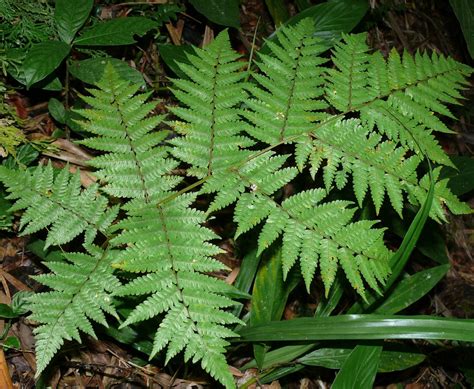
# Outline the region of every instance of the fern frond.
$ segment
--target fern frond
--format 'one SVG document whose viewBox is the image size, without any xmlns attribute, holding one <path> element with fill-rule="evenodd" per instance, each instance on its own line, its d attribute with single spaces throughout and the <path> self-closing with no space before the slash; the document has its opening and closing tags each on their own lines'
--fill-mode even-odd
<svg viewBox="0 0 474 389">
<path fill-rule="evenodd" d="M 195 195 L 182 195 L 162 205 L 145 208 L 118 224 L 117 228 L 122 229 L 122 233 L 111 242 L 116 245 L 127 244 L 127 248 L 121 252 L 117 266 L 124 270 L 144 274 L 115 291 L 117 296 L 132 295 L 143 295 L 147 298 L 133 310 L 121 327 L 165 314 L 155 336 L 152 356 L 159 352 L 167 346 L 166 361 L 184 349 L 186 360 L 201 361 L 201 366 L 220 382 L 229 388 L 234 386 L 232 376 L 228 370 L 224 355 L 225 348 L 228 344 L 225 338 L 237 335 L 224 325 L 240 322 L 237 318 L 222 309 L 235 304 L 222 294 L 231 287 L 223 282 L 203 274 L 226 268 L 212 257 L 222 251 L 208 241 L 217 237 L 214 233 L 201 225 L 205 220 L 205 213 L 188 207 L 195 200 Z"/>
<path fill-rule="evenodd" d="M 105 235 L 108 228 L 117 215 L 118 211 L 116 207 L 108 208 L 108 202 L 106 198 L 98 194 L 98 185 L 92 185 L 82 191 L 79 174 L 71 174 L 66 167 L 55 175 L 52 164 L 45 166 L 40 166 L 27 170 L 11 170 L 0 165 L 0 181 L 4 183 L 9 193 L 7 198 L 16 200 L 11 209 L 13 211 L 24 210 L 19 227 L 23 229 L 22 235 L 31 234 L 47 227 L 48 231 L 46 242 L 46 247 L 67 243 L 84 232 L 86 242 L 92 243 L 98 231 Z"/>
<path fill-rule="evenodd" d="M 195 49 L 196 55 L 188 57 L 190 64 L 181 64 L 180 68 L 190 79 L 173 80 L 173 94 L 185 107 L 170 107 L 170 111 L 174 113 L 181 121 L 176 121 L 171 123 L 178 134 L 182 135 L 169 141 L 175 146 L 171 152 L 175 157 L 191 165 L 188 174 L 201 178 L 220 171 L 234 165 L 248 156 L 248 152 L 243 149 L 253 144 L 251 140 L 240 134 L 242 126 L 239 116 L 240 106 L 245 99 L 244 84 L 245 73 L 238 70 L 244 65 L 238 60 L 239 56 L 231 49 L 227 32 L 223 32 L 210 44 L 204 49 Z"/>
<path fill-rule="evenodd" d="M 330 105 L 334 107 L 341 112 L 348 112 L 370 101 L 370 94 L 367 94 L 368 76 L 368 70 L 370 58 L 369 49 L 366 43 L 366 33 L 354 35 L 344 35 L 344 40 L 336 45 L 333 51 L 332 61 L 336 65 L 336 69 L 329 69 L 327 78 L 326 97 Z"/>
<path fill-rule="evenodd" d="M 457 104 L 462 97 L 459 92 L 466 87 L 466 79 L 471 73 L 472 69 L 451 59 L 434 54 L 432 56 L 416 54 L 415 58 L 405 52 L 402 57 L 393 49 L 386 62 L 380 53 L 367 54 L 368 48 L 365 42 L 366 34 L 344 36 L 344 42 L 339 44 L 333 53 L 332 59 L 337 68 L 328 70 L 328 85 L 326 95 L 327 101 L 344 114 L 358 110 L 362 122 L 372 130 L 376 130 L 416 152 L 426 154 L 432 161 L 446 165 L 452 165 L 450 160 L 443 151 L 432 134 L 433 131 L 452 133 L 434 113 L 454 118 L 445 104 Z"/>
<path fill-rule="evenodd" d="M 121 80 L 112 66 L 107 66 L 101 81 L 97 84 L 97 88 L 88 90 L 93 95 L 81 97 L 92 108 L 79 110 L 76 112 L 88 120 L 80 122 L 81 128 L 95 136 L 79 142 L 89 147 L 106 153 L 89 160 L 89 164 L 97 169 L 94 174 L 106 184 L 102 189 L 107 193 L 116 197 L 132 199 L 134 200 L 124 208 L 131 209 L 139 205 L 161 200 L 163 195 L 179 183 L 180 177 L 167 174 L 177 166 L 177 162 L 167 157 L 168 149 L 162 144 L 169 133 L 165 131 L 152 131 L 163 121 L 163 115 L 149 116 L 157 104 L 152 102 L 146 103 L 149 94 L 136 94 L 141 85 L 132 85 L 128 82 Z"/>
<path fill-rule="evenodd" d="M 328 191 L 335 187 L 340 190 L 348 183 L 347 176 L 352 175 L 353 189 L 360 207 L 369 190 L 377 212 L 379 212 L 386 193 L 392 206 L 401 217 L 404 203 L 404 194 L 409 195 L 408 200 L 415 205 L 422 204 L 427 195 L 429 185 L 421 185 L 421 180 L 417 176 L 417 168 L 421 161 L 417 155 L 407 156 L 407 150 L 391 141 L 381 141 L 382 137 L 378 133 L 369 132 L 357 118 L 330 123 L 318 129 L 314 134 L 314 140 L 297 143 L 297 152 L 299 156 L 299 165 L 300 171 L 308 160 L 313 176 L 322 165 L 324 183 Z M 444 183 L 438 182 L 435 186 L 434 204 L 429 215 L 436 220 L 445 220 L 442 210 L 444 205 L 458 213 L 468 210 L 449 190 Z M 415 189 L 417 196 L 410 196 Z"/>
<path fill-rule="evenodd" d="M 247 86 L 252 98 L 246 101 L 247 109 L 243 114 L 251 123 L 245 130 L 253 137 L 267 144 L 276 144 L 294 136 L 309 132 L 315 120 L 320 119 L 326 115 L 320 111 L 328 106 L 321 97 L 323 90 L 321 86 L 324 80 L 322 76 L 324 68 L 319 66 L 328 60 L 317 56 L 326 49 L 313 35 L 314 25 L 310 19 L 299 22 L 294 28 L 280 29 L 277 34 L 278 43 L 267 41 L 270 54 L 260 54 L 257 64 L 261 73 L 252 74 L 256 84 Z"/>
<path fill-rule="evenodd" d="M 308 289 L 319 261 L 323 280 L 327 294 L 333 282 L 339 261 L 352 285 L 363 297 L 365 288 L 362 281 L 361 274 L 372 288 L 378 290 L 375 279 L 383 283 L 390 271 L 387 264 L 390 253 L 383 243 L 383 229 L 373 229 L 374 221 L 351 222 L 355 210 L 349 207 L 351 203 L 346 201 L 321 202 L 327 194 L 323 189 L 315 189 L 301 192 L 286 199 L 280 204 L 271 197 L 274 193 L 294 178 L 297 173 L 296 168 L 281 168 L 286 160 L 286 156 L 274 156 L 267 152 L 229 174 L 225 180 L 215 176 L 204 185 L 203 191 L 209 193 L 218 192 L 210 209 L 215 210 L 236 200 L 234 219 L 237 225 L 236 237 L 265 221 L 258 239 L 258 252 L 260 253 L 271 245 L 279 236 L 283 236 L 283 268 L 285 277 L 299 258 L 304 279 Z"/>
<path fill-rule="evenodd" d="M 81 331 L 91 336 L 96 337 L 91 322 L 91 320 L 107 327 L 106 313 L 117 317 L 112 301 L 111 293 L 120 287 L 120 282 L 112 273 L 111 261 L 114 255 L 95 246 L 88 246 L 88 253 L 64 253 L 65 262 L 44 262 L 52 273 L 33 277 L 38 281 L 52 290 L 48 292 L 38 293 L 29 298 L 29 307 L 32 312 L 29 318 L 41 324 L 34 331 L 36 340 L 37 376 L 42 372 L 66 340 L 72 340 L 81 341 L 80 335 Z"/>
<path fill-rule="evenodd" d="M 224 355 L 226 344 L 225 338 L 236 335 L 224 325 L 240 321 L 223 309 L 235 303 L 223 295 L 231 287 L 221 281 L 211 279 L 206 273 L 223 269 L 223 265 L 212 257 L 221 251 L 208 241 L 216 238 L 215 234 L 202 226 L 205 220 L 204 213 L 191 208 L 195 195 L 178 195 L 172 191 L 181 179 L 170 172 L 179 164 L 167 156 L 170 147 L 162 145 L 167 133 L 151 131 L 162 121 L 161 117 L 148 117 L 155 104 L 145 104 L 148 95 L 136 93 L 138 88 L 120 80 L 110 67 L 96 89 L 91 90 L 92 96 L 83 98 L 92 108 L 79 111 L 87 120 L 82 127 L 96 136 L 81 142 L 106 153 L 91 160 L 90 165 L 99 169 L 95 174 L 105 183 L 104 190 L 111 195 L 130 200 L 123 206 L 129 217 L 113 226 L 118 233 L 110 243 L 118 248 L 114 267 L 140 275 L 114 291 L 117 296 L 138 295 L 144 298 L 125 320 L 121 327 L 160 316 L 162 320 L 157 332 L 151 357 L 167 347 L 167 361 L 183 350 L 186 359 L 201 361 L 202 367 L 227 387 L 233 387 L 233 379 L 227 367 Z M 218 89 L 224 91 L 215 94 L 211 103 L 215 122 L 204 131 L 215 131 L 206 147 L 215 147 L 206 166 L 212 171 L 222 169 L 230 160 L 224 161 L 228 150 L 231 163 L 241 159 L 239 142 L 244 139 L 237 136 L 232 128 L 237 117 L 233 107 L 242 100 L 237 82 L 242 76 L 235 71 L 241 66 L 235 61 L 236 57 L 229 48 L 228 40 L 223 36 L 213 45 L 201 52 L 201 65 L 213 68 L 206 61 L 215 60 L 216 70 L 210 80 L 216 84 L 208 91 L 211 95 Z M 173 149 L 182 152 L 188 147 L 194 151 L 193 144 L 203 134 L 175 139 L 171 143 L 183 145 Z M 187 82 L 176 81 L 181 89 L 175 93 L 190 104 L 190 111 L 197 107 L 185 96 Z M 206 76 L 204 69 L 197 77 Z M 203 166 L 196 164 L 197 172 Z M 206 89 L 195 86 L 200 92 Z"/>
</svg>

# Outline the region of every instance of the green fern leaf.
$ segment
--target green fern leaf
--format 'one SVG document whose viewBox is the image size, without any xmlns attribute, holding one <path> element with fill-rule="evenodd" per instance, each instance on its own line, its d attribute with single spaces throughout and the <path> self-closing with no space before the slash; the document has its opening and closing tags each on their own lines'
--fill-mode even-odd
<svg viewBox="0 0 474 389">
<path fill-rule="evenodd" d="M 233 387 L 233 379 L 227 367 L 223 354 L 228 343 L 225 338 L 237 335 L 224 325 L 240 322 L 237 318 L 222 309 L 235 304 L 222 294 L 230 288 L 222 281 L 211 279 L 203 273 L 221 270 L 225 267 L 212 257 L 220 252 L 219 248 L 207 242 L 217 237 L 209 230 L 199 225 L 205 221 L 205 213 L 188 207 L 195 197 L 190 195 L 181 195 L 161 206 L 143 209 L 117 225 L 123 231 L 111 242 L 115 245 L 128 244 L 127 248 L 121 252 L 116 266 L 124 270 L 144 274 L 115 291 L 115 295 L 143 295 L 147 298 L 135 308 L 121 327 L 152 318 L 164 313 L 165 315 L 156 333 L 152 356 L 168 346 L 166 357 L 167 361 L 184 349 L 186 359 L 191 359 L 195 362 L 200 361 L 203 368 L 227 387 Z"/>
<path fill-rule="evenodd" d="M 106 313 L 117 317 L 112 301 L 111 293 L 120 287 L 120 282 L 113 274 L 111 265 L 113 253 L 102 250 L 94 246 L 88 246 L 89 253 L 64 253 L 65 262 L 44 262 L 53 273 L 33 277 L 39 282 L 48 287 L 53 291 L 34 294 L 29 301 L 29 307 L 32 312 L 29 318 L 41 325 L 34 330 L 36 340 L 37 376 L 42 372 L 66 340 L 74 340 L 81 342 L 80 331 L 95 337 L 91 321 L 107 326 Z"/>
<path fill-rule="evenodd" d="M 86 242 L 92 242 L 98 231 L 105 235 L 108 228 L 117 215 L 118 211 L 117 207 L 107 208 L 108 202 L 106 198 L 98 194 L 98 185 L 93 185 L 82 191 L 79 174 L 70 174 L 67 168 L 63 169 L 55 176 L 52 165 L 48 164 L 47 166 L 39 166 L 29 170 L 13 170 L 0 166 L 0 179 L 5 185 L 10 194 L 7 198 L 16 200 L 11 209 L 13 211 L 24 210 L 19 227 L 23 228 L 22 235 L 31 234 L 43 229 L 48 228 L 46 247 L 67 243 L 85 231 Z"/>
<path fill-rule="evenodd" d="M 112 66 L 107 66 L 102 79 L 97 85 L 97 89 L 90 89 L 91 96 L 81 97 L 91 108 L 76 111 L 87 120 L 79 122 L 82 128 L 95 136 L 81 141 L 82 144 L 105 153 L 92 159 L 89 164 L 97 169 L 94 174 L 106 184 L 102 189 L 110 195 L 122 198 L 133 199 L 124 209 L 132 209 L 136 206 L 161 200 L 166 193 L 180 182 L 180 178 L 167 174 L 177 166 L 177 162 L 167 158 L 167 148 L 162 144 L 169 133 L 165 131 L 153 131 L 163 120 L 163 116 L 148 116 L 157 103 L 146 103 L 149 94 L 136 94 L 141 85 L 131 85 L 125 81 L 121 80 Z"/>
<path fill-rule="evenodd" d="M 344 269 L 350 281 L 357 286 L 357 291 L 364 296 L 363 284 L 359 282 L 360 274 L 356 257 L 361 256 L 367 260 L 380 262 L 379 270 L 385 269 L 377 274 L 369 265 L 364 268 L 369 286 L 376 279 L 383 283 L 390 271 L 387 264 L 390 253 L 383 244 L 383 229 L 372 229 L 374 222 L 364 222 L 350 223 L 355 211 L 349 207 L 350 202 L 338 201 L 321 203 L 326 194 L 322 189 L 304 191 L 285 199 L 280 205 L 271 197 L 277 190 L 287 184 L 297 173 L 296 168 L 281 168 L 287 158 L 266 153 L 255 158 L 239 169 L 235 169 L 226 176 L 235 175 L 234 181 L 228 177 L 226 181 L 219 177 L 212 177 L 204 187 L 205 192 L 219 191 L 227 193 L 228 198 L 237 200 L 234 215 L 234 219 L 238 226 L 236 236 L 251 229 L 259 223 L 265 222 L 259 237 L 258 253 L 262 253 L 278 237 L 283 235 L 282 262 L 285 278 L 294 264 L 299 260 L 307 288 L 312 280 L 319 258 L 323 280 L 328 291 L 334 280 L 338 262 L 338 251 L 344 253 Z M 232 185 L 237 180 L 245 184 L 241 186 Z M 312 241 L 321 243 L 317 246 L 307 242 Z"/>
<path fill-rule="evenodd" d="M 325 116 L 321 111 L 328 106 L 320 98 L 323 92 L 321 86 L 324 80 L 322 74 L 324 68 L 319 66 L 327 60 L 317 56 L 326 48 L 313 36 L 314 24 L 310 19 L 299 22 L 294 28 L 281 29 L 276 33 L 279 44 L 268 41 L 269 55 L 260 54 L 258 65 L 261 72 L 252 75 L 257 84 L 247 87 L 252 97 L 246 101 L 247 109 L 243 114 L 252 123 L 245 128 L 252 137 L 268 144 L 283 142 L 292 137 L 309 132 L 312 126 L 312 122 Z"/>
<path fill-rule="evenodd" d="M 169 142 L 175 146 L 171 152 L 175 157 L 191 165 L 188 174 L 201 178 L 226 169 L 245 159 L 248 154 L 244 149 L 254 143 L 240 134 L 242 126 L 239 116 L 240 106 L 245 98 L 243 79 L 246 73 L 238 71 L 244 64 L 236 59 L 240 57 L 231 49 L 227 32 L 223 32 L 209 45 L 204 49 L 195 49 L 196 54 L 189 57 L 190 64 L 181 64 L 180 68 L 190 78 L 185 80 L 173 80 L 173 87 L 172 91 L 177 99 L 186 107 L 170 107 L 171 111 L 182 121 L 170 122 L 180 136 L 175 138 Z"/>
<path fill-rule="evenodd" d="M 369 191 L 377 212 L 379 212 L 386 194 L 392 207 L 402 216 L 405 194 L 410 203 L 417 205 L 423 203 L 428 191 L 427 178 L 418 179 L 416 170 L 420 163 L 420 159 L 416 156 L 409 156 L 409 150 L 402 147 L 391 141 L 381 141 L 381 136 L 376 133 L 370 133 L 364 125 L 358 119 L 351 119 L 340 121 L 334 121 L 322 126 L 313 133 L 314 139 L 310 144 L 311 149 L 318 155 L 318 169 L 323 159 L 328 162 L 322 167 L 324 180 L 327 190 L 331 189 L 339 172 L 352 175 L 353 189 L 360 207 Z M 436 220 L 445 220 L 443 204 L 456 213 L 470 213 L 469 208 L 458 200 L 447 188 L 447 181 L 436 183 L 434 204 L 429 215 Z M 345 186 L 347 181 L 345 180 L 335 185 L 340 189 Z M 310 166 L 312 159 L 308 158 Z"/>
<path fill-rule="evenodd" d="M 366 93 L 368 77 L 368 68 L 370 59 L 370 55 L 367 53 L 369 49 L 366 43 L 366 34 L 360 34 L 356 35 L 344 35 L 344 41 L 336 45 L 333 51 L 333 61 L 337 69 L 328 69 L 328 84 L 326 90 L 326 98 L 331 105 L 342 112 L 350 111 L 370 101 L 370 95 Z"/>
</svg>

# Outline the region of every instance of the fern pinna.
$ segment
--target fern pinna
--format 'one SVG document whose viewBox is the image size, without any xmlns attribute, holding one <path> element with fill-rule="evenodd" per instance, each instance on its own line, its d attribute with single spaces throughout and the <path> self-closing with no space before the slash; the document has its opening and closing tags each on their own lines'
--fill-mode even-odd
<svg viewBox="0 0 474 389">
<path fill-rule="evenodd" d="M 166 362 L 182 351 L 185 359 L 198 363 L 226 388 L 235 386 L 224 356 L 229 338 L 237 336 L 229 326 L 243 322 L 228 311 L 236 289 L 211 274 L 226 267 L 214 258 L 221 251 L 213 242 L 219 237 L 206 226 L 206 220 L 224 208 L 233 207 L 236 237 L 258 227 L 258 254 L 275 244 L 282 244 L 283 276 L 298 264 L 308 290 L 318 268 L 327 293 L 340 266 L 352 286 L 364 299 L 366 286 L 379 292 L 390 272 L 388 261 L 392 253 L 384 245 L 384 229 L 378 221 L 358 219 L 359 210 L 370 198 L 377 214 L 385 203 L 401 216 L 407 203 L 418 205 L 426 199 L 430 181 L 423 162 L 427 157 L 434 165 L 435 197 L 429 216 L 438 221 L 445 220 L 445 207 L 457 214 L 471 211 L 449 191 L 446 179 L 439 180 L 440 167 L 453 165 L 436 140 L 433 132 L 451 132 L 436 115 L 453 116 L 445 104 L 456 104 L 472 69 L 443 56 L 391 52 L 387 60 L 378 53 L 370 53 L 364 34 L 344 36 L 333 51 L 330 65 L 324 48 L 313 35 L 313 22 L 304 19 L 298 25 L 280 29 L 275 42 L 268 42 L 268 54 L 260 54 L 247 83 L 246 65 L 232 49 L 225 31 L 205 48 L 196 50 L 180 68 L 187 77 L 173 81 L 172 91 L 178 104 L 171 106 L 169 118 L 150 114 L 156 105 L 138 87 L 120 79 L 110 66 L 102 79 L 83 99 L 88 107 L 77 112 L 85 119 L 80 123 L 89 136 L 79 143 L 98 152 L 89 163 L 100 183 L 82 189 L 78 175 L 46 165 L 26 170 L 12 170 L 0 166 L 0 179 L 16 201 L 12 210 L 24 210 L 20 224 L 25 235 L 47 228 L 47 245 L 65 245 L 83 233 L 82 250 L 64 253 L 64 261 L 44 263 L 52 272 L 35 278 L 51 290 L 37 294 L 30 299 L 31 318 L 40 324 L 35 331 L 39 375 L 66 340 L 80 340 L 80 331 L 95 337 L 92 321 L 107 326 L 120 321 L 122 327 L 149 320 L 157 325 L 150 358 L 166 349 Z M 132 297 L 140 301 L 125 318 L 116 313 L 117 302 Z M 208 201 L 206 211 L 193 206 L 197 198 Z M 185 168 L 191 183 L 175 173 Z M 352 200 L 342 189 L 351 184 Z M 303 181 L 307 171 L 314 182 Z M 156 129 L 168 125 L 172 131 Z"/>
</svg>

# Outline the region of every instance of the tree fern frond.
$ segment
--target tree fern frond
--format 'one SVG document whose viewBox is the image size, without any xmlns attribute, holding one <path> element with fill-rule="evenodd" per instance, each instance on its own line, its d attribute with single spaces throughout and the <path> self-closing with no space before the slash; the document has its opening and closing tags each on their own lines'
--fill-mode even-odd
<svg viewBox="0 0 474 389">
<path fill-rule="evenodd" d="M 163 121 L 163 116 L 148 116 L 157 103 L 146 103 L 149 94 L 136 94 L 139 86 L 130 84 L 121 80 L 112 66 L 108 66 L 105 71 L 103 79 L 97 84 L 98 88 L 89 90 L 92 96 L 82 96 L 83 100 L 90 105 L 90 109 L 77 110 L 77 112 L 88 120 L 80 122 L 83 129 L 96 136 L 81 141 L 85 146 L 107 152 L 92 159 L 89 164 L 98 169 L 94 174 L 107 184 L 102 189 L 111 196 L 133 199 L 125 208 L 130 209 L 135 206 L 157 201 L 180 181 L 179 177 L 166 175 L 177 166 L 177 162 L 167 158 L 167 150 L 163 143 L 168 134 L 164 131 L 156 132 L 152 131 Z"/>
<path fill-rule="evenodd" d="M 279 43 L 267 42 L 271 54 L 265 55 L 260 53 L 258 65 L 261 72 L 252 75 L 257 84 L 248 86 L 252 98 L 246 101 L 247 109 L 243 114 L 252 123 L 245 128 L 251 136 L 268 144 L 274 144 L 295 136 L 309 132 L 312 126 L 312 122 L 325 116 L 320 110 L 328 107 L 322 99 L 318 99 L 323 93 L 322 84 L 324 80 L 322 75 L 324 68 L 319 66 L 327 60 L 317 56 L 325 49 L 313 35 L 313 23 L 309 20 L 303 20 L 293 28 L 281 29 L 277 32 L 277 38 Z"/>
<path fill-rule="evenodd" d="M 108 202 L 106 198 L 98 194 L 98 185 L 92 185 L 85 190 L 81 190 L 80 178 L 78 173 L 74 174 L 69 173 L 68 168 L 62 169 L 56 176 L 51 163 L 46 166 L 38 166 L 29 170 L 12 170 L 0 166 L 0 179 L 6 186 L 9 193 L 8 198 L 17 200 L 12 207 L 12 211 L 24 210 L 19 227 L 23 228 L 22 235 L 30 234 L 43 229 L 48 228 L 46 247 L 67 243 L 85 231 L 86 242 L 92 242 L 98 231 L 105 235 L 108 228 L 117 215 L 118 211 L 117 207 L 107 208 Z"/>
<path fill-rule="evenodd" d="M 417 168 L 421 162 L 419 157 L 415 155 L 409 156 L 408 150 L 391 141 L 381 141 L 381 136 L 376 133 L 371 133 L 357 118 L 328 123 L 313 133 L 314 139 L 297 145 L 300 150 L 306 149 L 300 152 L 300 164 L 304 165 L 307 160 L 314 174 L 322 166 L 325 185 L 328 192 L 335 185 L 337 189 L 341 189 L 347 184 L 347 180 L 338 181 L 337 177 L 339 173 L 352 176 L 352 185 L 359 207 L 369 192 L 378 213 L 386 195 L 392 207 L 402 217 L 404 202 L 404 195 L 408 195 L 407 200 L 414 205 L 418 205 L 424 202 L 429 188 L 427 177 L 419 179 L 417 175 Z M 434 204 L 429 215 L 436 220 L 445 220 L 443 209 L 444 204 L 456 214 L 469 212 L 469 207 L 459 201 L 447 188 L 447 180 L 435 183 Z M 321 161 L 327 161 L 325 165 Z"/>
<path fill-rule="evenodd" d="M 240 134 L 242 125 L 239 118 L 240 106 L 245 98 L 243 79 L 246 73 L 238 71 L 244 64 L 238 60 L 239 56 L 231 49 L 227 32 L 222 32 L 213 42 L 203 49 L 196 49 L 196 55 L 189 56 L 190 64 L 180 65 L 181 69 L 190 78 L 186 80 L 173 80 L 173 87 L 172 91 L 177 99 L 186 107 L 170 107 L 170 109 L 181 121 L 170 122 L 180 136 L 169 141 L 175 146 L 171 152 L 175 157 L 191 165 L 187 173 L 200 178 L 221 171 L 245 159 L 248 154 L 244 149 L 253 144 L 251 140 Z"/>
<path fill-rule="evenodd" d="M 333 51 L 332 62 L 336 65 L 336 69 L 330 69 L 327 71 L 328 75 L 328 84 L 326 88 L 326 98 L 331 105 L 342 112 L 350 111 L 370 101 L 370 94 L 366 93 L 368 78 L 368 71 L 370 56 L 368 53 L 369 48 L 366 43 L 366 33 L 354 35 L 344 35 L 343 42 L 338 43 Z"/>
<path fill-rule="evenodd" d="M 379 269 L 385 269 L 376 275 L 370 266 L 365 266 L 362 276 L 367 278 L 368 283 L 372 288 L 374 279 L 382 280 L 390 273 L 387 263 L 390 253 L 383 244 L 383 229 L 372 229 L 374 222 L 362 222 L 350 223 L 355 210 L 348 207 L 350 203 L 346 201 L 335 201 L 327 203 L 320 203 L 327 193 L 320 188 L 301 192 L 286 199 L 279 205 L 271 195 L 294 178 L 297 173 L 296 168 L 281 168 L 286 158 L 268 153 L 259 156 L 240 168 L 232 171 L 225 180 L 218 177 L 211 178 L 202 189 L 207 192 L 219 191 L 210 209 L 217 209 L 216 202 L 222 204 L 237 201 L 233 218 L 237 224 L 236 237 L 265 221 L 258 240 L 258 252 L 260 253 L 271 245 L 279 236 L 283 236 L 283 268 L 285 277 L 299 258 L 305 282 L 308 289 L 319 259 L 323 279 L 327 292 L 332 284 L 339 259 L 338 253 L 342 250 L 345 259 L 344 266 L 347 276 L 357 291 L 364 297 L 364 286 L 360 279 L 359 262 L 377 261 L 381 264 Z M 236 186 L 236 182 L 244 183 Z M 226 195 L 226 200 L 221 199 Z"/>
<path fill-rule="evenodd" d="M 164 317 L 156 333 L 152 356 L 167 346 L 167 361 L 184 349 L 186 358 L 201 362 L 202 367 L 227 387 L 233 387 L 233 379 L 227 368 L 223 353 L 227 344 L 225 338 L 236 335 L 223 325 L 240 322 L 237 318 L 221 309 L 234 305 L 233 301 L 222 295 L 230 288 L 222 281 L 209 278 L 205 273 L 224 269 L 223 265 L 212 257 L 222 250 L 207 241 L 217 238 L 214 233 L 201 225 L 205 220 L 205 213 L 188 207 L 196 196 L 190 195 L 182 195 L 160 206 L 143 209 L 117 225 L 123 231 L 111 242 L 116 245 L 127 244 L 127 248 L 121 252 L 117 266 L 124 270 L 145 274 L 116 290 L 116 295 L 143 295 L 147 298 L 133 310 L 122 326 L 149 319 L 164 313 Z"/>
<path fill-rule="evenodd" d="M 399 141 L 405 146 L 417 152 L 422 152 L 435 162 L 447 165 L 452 165 L 449 159 L 442 150 L 432 135 L 433 131 L 449 133 L 451 132 L 441 120 L 433 114 L 437 113 L 454 118 L 445 104 L 457 104 L 462 97 L 459 92 L 466 86 L 466 78 L 472 73 L 472 69 L 451 59 L 435 54 L 431 56 L 418 54 L 414 58 L 405 52 L 402 57 L 393 49 L 386 62 L 380 53 L 367 54 L 368 48 L 365 43 L 365 34 L 360 35 L 344 36 L 344 42 L 337 45 L 332 58 L 337 69 L 328 69 L 328 85 L 326 95 L 328 102 L 343 113 L 358 111 L 361 119 L 371 130 L 376 129 L 392 140 Z"/>
<path fill-rule="evenodd" d="M 102 250 L 94 246 L 88 246 L 89 253 L 64 253 L 65 262 L 47 262 L 45 263 L 53 273 L 34 277 L 37 281 L 50 288 L 50 292 L 38 293 L 29 298 L 29 307 L 32 312 L 29 318 L 41 324 L 34 331 L 36 342 L 37 370 L 36 377 L 42 372 L 65 341 L 74 339 L 80 342 L 80 330 L 94 337 L 96 336 L 91 323 L 92 320 L 107 327 L 106 313 L 117 316 L 112 302 L 111 293 L 120 287 L 120 282 L 113 274 L 111 265 L 113 253 Z"/>
</svg>

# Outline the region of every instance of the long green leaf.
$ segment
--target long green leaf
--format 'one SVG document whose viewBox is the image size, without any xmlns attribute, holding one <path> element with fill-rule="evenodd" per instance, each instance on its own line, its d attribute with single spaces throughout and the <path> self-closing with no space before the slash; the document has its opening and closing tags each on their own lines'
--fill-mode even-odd
<svg viewBox="0 0 474 389">
<path fill-rule="evenodd" d="M 282 249 L 278 248 L 265 255 L 258 272 L 254 284 L 251 303 L 252 307 L 250 314 L 250 325 L 256 325 L 269 322 L 280 319 L 283 313 L 289 295 L 299 281 L 299 278 L 294 276 L 294 271 L 286 281 L 283 280 L 282 261 Z M 263 365 L 266 349 L 263 345 L 256 344 L 254 347 L 254 353 L 257 364 L 261 369 Z"/>
<path fill-rule="evenodd" d="M 266 353 L 264 362 L 260 369 L 266 369 L 276 365 L 281 365 L 286 364 L 313 349 L 317 344 L 309 344 L 304 345 L 293 345 L 281 347 L 270 351 Z M 323 301 L 321 301 L 316 310 L 315 317 L 322 317 L 329 316 L 337 306 L 342 296 L 343 290 L 342 283 L 340 275 L 338 275 L 330 290 L 328 298 Z M 241 368 L 245 369 L 257 367 L 256 361 L 252 360 Z M 283 372 L 291 373 L 292 372 L 285 367 L 280 367 L 275 370 L 280 370 Z"/>
<path fill-rule="evenodd" d="M 256 256 L 257 250 L 253 248 L 250 252 L 245 255 L 242 261 L 238 275 L 234 283 L 234 287 L 239 290 L 245 293 L 249 292 L 255 277 L 260 262 L 261 256 Z M 241 305 L 236 305 L 232 312 L 237 318 L 241 314 L 243 306 Z"/>
<path fill-rule="evenodd" d="M 374 313 L 381 314 L 394 314 L 401 311 L 420 299 L 428 293 L 445 275 L 449 269 L 451 265 L 442 265 L 419 272 L 400 281 L 389 293 L 381 304 L 374 311 Z"/>
<path fill-rule="evenodd" d="M 299 318 L 287 321 L 273 322 L 267 324 L 244 328 L 240 333 L 239 341 L 244 342 L 296 341 L 345 340 L 350 339 L 354 340 L 399 339 L 433 339 L 452 340 L 474 342 L 474 320 L 466 319 L 451 319 L 426 316 L 402 316 L 369 314 L 367 315 L 344 315 L 314 319 L 310 318 Z"/>
<path fill-rule="evenodd" d="M 372 389 L 377 371 L 382 350 L 382 346 L 364 346 L 360 345 L 354 348 L 344 363 L 335 380 L 332 385 L 332 389 Z"/>
<path fill-rule="evenodd" d="M 296 363 L 312 366 L 318 366 L 330 369 L 340 369 L 353 350 L 349 348 L 320 348 L 296 360 Z M 405 370 L 422 362 L 426 357 L 424 354 L 420 353 L 402 350 L 383 350 L 380 356 L 380 362 L 378 368 L 378 372 L 389 372 Z"/>
<path fill-rule="evenodd" d="M 459 21 L 460 26 L 462 30 L 471 58 L 474 58 L 474 2 L 471 0 L 449 0 L 455 14 Z"/>
</svg>

